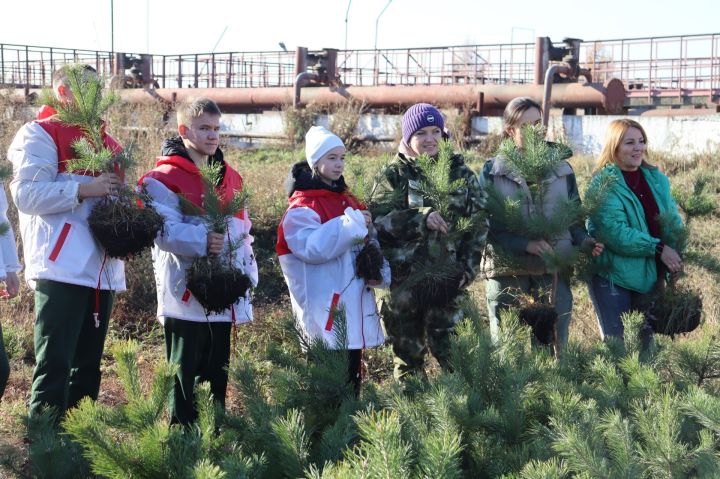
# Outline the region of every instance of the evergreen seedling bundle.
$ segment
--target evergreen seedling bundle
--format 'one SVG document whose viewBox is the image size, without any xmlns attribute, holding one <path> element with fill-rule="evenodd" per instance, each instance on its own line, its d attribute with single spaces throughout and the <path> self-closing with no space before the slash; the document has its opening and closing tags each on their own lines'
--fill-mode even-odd
<svg viewBox="0 0 720 479">
<path fill-rule="evenodd" d="M 45 92 L 43 101 L 55 109 L 59 120 L 66 124 L 79 127 L 87 136 L 75 141 L 72 146 L 78 158 L 66 161 L 66 171 L 96 176 L 105 173 L 116 173 L 121 177 L 133 163 L 131 153 L 132 147 L 116 153 L 106 146 L 103 140 L 105 125 L 102 117 L 119 98 L 114 93 L 104 94 L 101 79 L 93 72 L 88 72 L 83 64 L 66 66 L 67 85 L 70 89 L 74 101 L 62 102 L 50 92 Z M 95 237 L 110 257 L 124 259 L 132 256 L 151 246 L 163 223 L 163 218 L 151 207 L 149 195 L 143 192 L 139 193 L 124 183 L 113 196 L 105 197 L 94 205 L 88 217 L 88 224 Z"/>
<path fill-rule="evenodd" d="M 363 242 L 363 245 L 356 257 L 355 266 L 356 276 L 367 281 L 382 281 L 383 255 L 379 248 L 376 244 L 369 242 Z M 352 190 L 351 194 L 357 198 L 365 205 L 369 204 L 372 199 L 376 182 L 369 181 L 365 174 L 364 168 L 358 164 L 352 168 L 355 186 Z"/>
<path fill-rule="evenodd" d="M 525 125 L 523 129 L 523 146 L 519 148 L 510 137 L 501 143 L 497 156 L 503 160 L 513 175 L 524 180 L 527 186 L 527 193 L 521 189 L 514 197 L 507 197 L 490 184 L 488 188 L 488 210 L 493 223 L 506 231 L 533 241 L 544 240 L 554 248 L 560 238 L 575 226 L 582 225 L 592 209 L 598 206 L 609 185 L 609 181 L 601 185 L 588 195 L 585 205 L 581 205 L 578 198 L 553 198 L 555 205 L 551 211 L 546 211 L 548 180 L 554 177 L 555 173 L 572 154 L 571 150 L 563 143 L 551 143 L 545 140 L 545 129 L 540 125 Z M 537 293 L 538 301 L 522 295 L 517 298 L 522 307 L 519 313 L 520 318 L 531 326 L 535 336 L 543 344 L 554 343 L 557 314 L 555 310 L 555 299 L 559 275 L 569 276 L 587 251 L 574 245 L 569 251 L 555 251 L 542 255 L 541 265 L 545 273 L 552 276 L 551 289 Z M 523 269 L 523 262 L 528 258 L 519 258 L 503 249 L 503 245 L 493 244 L 492 255 L 496 269 Z"/>
<path fill-rule="evenodd" d="M 422 263 L 409 265 L 412 272 L 397 288 L 397 292 L 412 291 L 418 304 L 437 307 L 441 307 L 451 302 L 460 294 L 465 267 L 457 258 L 457 245 L 466 239 L 482 234 L 482 228 L 485 224 L 485 216 L 478 211 L 467 218 L 459 208 L 466 209 L 467 199 L 465 195 L 458 195 L 458 191 L 465 191 L 467 179 L 462 177 L 452 178 L 453 166 L 456 161 L 462 161 L 460 157 L 454 155 L 452 143 L 448 141 L 440 141 L 438 153 L 435 157 L 424 154 L 418 156 L 412 167 L 416 172 L 416 179 L 409 181 L 410 192 L 398 190 L 382 191 L 370 207 L 376 215 L 384 215 L 393 210 L 407 208 L 405 201 L 405 194 L 412 208 L 413 196 L 420 196 L 428 201 L 424 206 L 431 206 L 444 220 L 448 226 L 448 232 L 444 234 L 438 231 L 429 231 L 424 246 Z"/>
<path fill-rule="evenodd" d="M 189 290 L 208 313 L 221 313 L 232 306 L 239 298 L 247 295 L 252 283 L 249 276 L 235 266 L 234 258 L 239 245 L 232 241 L 222 253 L 195 258 L 187 271 L 186 283 Z M 185 214 L 199 216 L 211 232 L 228 235 L 229 219 L 244 211 L 249 197 L 246 188 L 227 199 L 215 188 L 220 185 L 223 165 L 219 163 L 213 163 L 200 168 L 200 173 L 204 188 L 203 207 L 202 209 L 180 195 L 181 206 Z"/>
<path fill-rule="evenodd" d="M 717 201 L 714 193 L 710 191 L 710 178 L 702 175 L 695 178 L 692 191 L 686 194 L 674 188 L 673 195 L 686 216 L 686 225 L 679 223 L 672 214 L 661 214 L 658 219 L 661 226 L 662 241 L 677 251 L 689 263 L 695 264 L 715 274 L 720 275 L 717 259 L 691 248 L 690 226 L 694 219 L 712 214 L 717 210 Z M 689 332 L 698 328 L 702 315 L 702 300 L 699 294 L 687 286 L 678 282 L 679 276 L 673 276 L 668 282 L 663 278 L 647 305 L 646 311 L 648 322 L 656 333 L 672 335 Z"/>
</svg>

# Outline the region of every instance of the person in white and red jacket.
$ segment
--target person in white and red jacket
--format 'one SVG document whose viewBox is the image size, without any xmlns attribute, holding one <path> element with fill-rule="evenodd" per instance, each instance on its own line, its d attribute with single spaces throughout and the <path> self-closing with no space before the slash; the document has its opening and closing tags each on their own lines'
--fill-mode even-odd
<svg viewBox="0 0 720 479">
<path fill-rule="evenodd" d="M 27 123 L 17 132 L 7 155 L 13 164 L 14 176 L 9 189 L 19 213 L 19 222 L 23 245 L 26 280 L 35 291 L 35 365 L 29 408 L 30 416 L 35 415 L 46 407 L 55 408 L 58 421 L 67 409 L 73 407 L 84 397 L 97 398 L 101 379 L 100 364 L 115 292 L 125 290 L 124 264 L 120 260 L 108 258 L 89 230 L 87 218 L 94 205 L 103 198 L 115 192 L 121 180 L 115 173 L 104 173 L 98 176 L 83 172 L 67 171 L 65 162 L 76 157 L 71 144 L 85 135 L 79 127 L 61 122 L 51 110 L 44 110 L 42 119 Z M 73 102 L 74 97 L 67 83 L 67 74 L 73 66 L 64 66 L 53 74 L 54 93 L 60 102 Z M 118 154 L 122 147 L 111 137 L 103 132 L 103 145 Z M 83 75 L 97 75 L 92 67 L 84 65 Z"/>
<path fill-rule="evenodd" d="M 292 308 L 298 325 L 307 341 L 322 340 L 331 348 L 349 350 L 350 380 L 358 393 L 361 380 L 361 354 L 363 349 L 383 345 L 384 339 L 373 287 L 387 287 L 390 282 L 390 269 L 386 260 L 383 265 L 382 280 L 367 282 L 356 274 L 355 259 L 366 241 L 377 243 L 370 213 L 348 190 L 343 177 L 345 149 L 341 139 L 323 127 L 315 126 L 306 133 L 306 161 L 295 164 L 292 168 L 288 184 L 289 206 L 279 225 L 276 251 L 290 293 Z M 335 320 L 338 309 L 344 311 L 347 331 L 346 344 L 340 344 Z"/>
<path fill-rule="evenodd" d="M 249 293 L 221 314 L 207 314 L 202 306 L 186 287 L 186 271 L 195 258 L 222 252 L 232 241 L 239 246 L 234 252 L 234 265 L 249 277 L 253 286 L 258 284 L 258 271 L 252 248 L 251 223 L 246 210 L 229 220 L 227 235 L 211 232 L 198 216 L 189 216 L 182 213 L 179 194 L 202 210 L 204 190 L 199 168 L 209 163 L 222 165 L 221 180 L 217 188 L 224 199 L 243 189 L 243 178 L 224 160 L 222 151 L 218 148 L 221 111 L 213 101 L 199 97 L 180 105 L 177 110 L 178 136 L 166 140 L 154 168 L 143 176 L 140 181 L 152 198 L 152 206 L 165 218 L 164 228 L 155 241 L 152 252 L 157 291 L 157 317 L 164 327 L 167 359 L 180 365 L 170 402 L 171 422 L 187 425 L 197 420 L 197 412 L 194 402 L 194 387 L 198 382 L 208 381 L 215 400 L 224 406 L 228 377 L 231 329 L 233 324 L 251 321 L 253 316 Z"/>
</svg>

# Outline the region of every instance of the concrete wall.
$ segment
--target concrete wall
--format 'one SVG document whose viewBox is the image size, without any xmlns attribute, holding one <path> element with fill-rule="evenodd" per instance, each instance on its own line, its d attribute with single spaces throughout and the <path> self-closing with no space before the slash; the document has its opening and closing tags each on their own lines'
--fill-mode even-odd
<svg viewBox="0 0 720 479">
<path fill-rule="evenodd" d="M 656 150 L 680 153 L 720 149 L 720 114 L 704 116 L 649 117 L 630 117 L 640 122 L 647 131 L 650 147 Z M 596 154 L 600 151 L 607 125 L 611 120 L 626 117 L 618 116 L 550 116 L 550 134 L 553 138 L 561 134 L 577 153 Z M 223 116 L 222 130 L 224 134 L 235 138 L 234 142 L 242 146 L 249 146 L 269 140 L 284 138 L 282 116 L 280 112 L 266 112 L 255 114 L 228 114 Z M 359 126 L 359 134 L 379 141 L 394 142 L 400 135 L 400 115 L 387 115 L 367 114 L 362 116 Z M 473 136 L 483 136 L 491 133 L 500 134 L 502 126 L 500 117 L 474 117 L 472 123 Z M 328 126 L 329 118 L 324 115 L 318 118 L 318 124 Z"/>
</svg>

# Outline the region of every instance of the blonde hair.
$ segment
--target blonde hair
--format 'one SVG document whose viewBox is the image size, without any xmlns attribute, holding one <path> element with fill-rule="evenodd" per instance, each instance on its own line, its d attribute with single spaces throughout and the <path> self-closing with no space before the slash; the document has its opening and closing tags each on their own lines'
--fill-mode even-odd
<svg viewBox="0 0 720 479">
<path fill-rule="evenodd" d="M 639 130 L 646 145 L 647 145 L 647 135 L 644 129 L 637 121 L 629 119 L 618 119 L 610 122 L 606 131 L 604 144 L 596 163 L 595 172 L 599 171 L 609 164 L 618 164 L 618 151 L 624 137 L 628 131 L 632 128 Z M 648 163 L 643 158 L 643 165 Z"/>
<path fill-rule="evenodd" d="M 536 108 L 542 115 L 542 109 L 539 103 L 538 103 L 529 97 L 516 97 L 507 104 L 503 114 L 503 137 L 505 138 L 509 137 L 507 131 L 508 129 L 517 127 L 520 119 L 525 112 L 532 108 Z"/>
<path fill-rule="evenodd" d="M 183 125 L 190 127 L 193 119 L 197 118 L 206 113 L 220 116 L 222 114 L 220 109 L 214 101 L 207 98 L 199 97 L 190 98 L 185 101 L 178 104 L 176 111 L 177 122 L 178 126 Z"/>
</svg>

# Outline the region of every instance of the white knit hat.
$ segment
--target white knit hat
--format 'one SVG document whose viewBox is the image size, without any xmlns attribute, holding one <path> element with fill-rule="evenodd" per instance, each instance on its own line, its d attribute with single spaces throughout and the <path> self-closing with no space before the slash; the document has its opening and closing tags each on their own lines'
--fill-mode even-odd
<svg viewBox="0 0 720 479">
<path fill-rule="evenodd" d="M 313 168 L 319 159 L 329 151 L 336 147 L 345 146 L 340 138 L 324 127 L 320 126 L 312 126 L 307 133 L 305 137 L 305 151 L 308 164 Z"/>
</svg>

